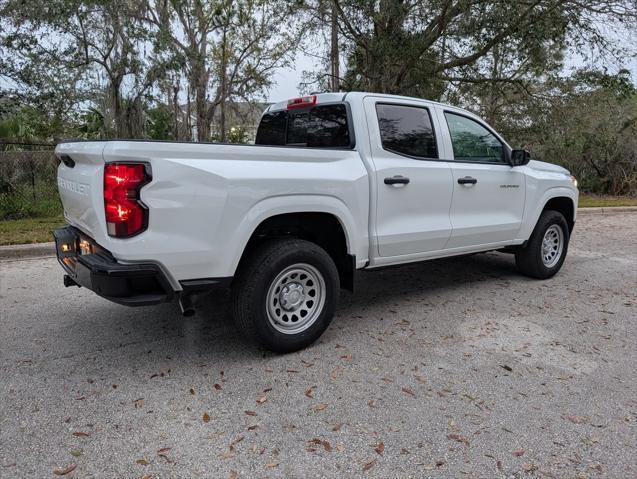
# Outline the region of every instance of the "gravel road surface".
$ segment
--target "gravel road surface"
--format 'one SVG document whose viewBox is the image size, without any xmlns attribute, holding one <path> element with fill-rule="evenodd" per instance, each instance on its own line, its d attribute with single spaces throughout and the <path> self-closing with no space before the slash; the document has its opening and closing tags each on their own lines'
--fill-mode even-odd
<svg viewBox="0 0 637 479">
<path fill-rule="evenodd" d="M 112 304 L 83 289 L 63 288 L 61 269 L 54 258 L 0 262 L 0 478 L 94 477 L 105 478 L 177 478 L 464 477 L 637 478 L 637 213 L 580 216 L 564 268 L 555 278 L 542 282 L 517 275 L 511 255 L 492 253 L 424 263 L 359 275 L 356 294 L 343 292 L 337 318 L 319 342 L 305 351 L 280 357 L 241 342 L 229 318 L 227 293 L 207 298 L 193 318 L 182 318 L 175 303 L 135 310 Z"/>
</svg>

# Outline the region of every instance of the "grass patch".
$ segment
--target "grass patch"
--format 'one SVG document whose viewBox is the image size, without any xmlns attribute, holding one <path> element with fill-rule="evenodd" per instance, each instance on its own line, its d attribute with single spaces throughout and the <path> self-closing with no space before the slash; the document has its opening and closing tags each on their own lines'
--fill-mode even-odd
<svg viewBox="0 0 637 479">
<path fill-rule="evenodd" d="M 63 216 L 58 216 L 43 218 L 30 218 L 0 221 L 0 245 L 40 243 L 53 241 L 52 230 L 64 225 L 65 223 Z"/>
<path fill-rule="evenodd" d="M 7 220 L 0 221 L 0 245 L 23 244 L 40 243 L 53 241 L 52 230 L 64 226 L 65 222 L 62 214 L 58 215 L 54 214 L 46 217 L 36 218 L 27 218 Z M 590 207 L 604 207 L 637 206 L 637 197 L 621 197 L 581 194 L 579 198 L 579 207 L 585 208 Z"/>
<path fill-rule="evenodd" d="M 585 194 L 580 194 L 579 201 L 579 207 L 583 208 L 592 207 L 610 207 L 633 206 L 637 206 L 637 197 L 608 196 Z"/>
</svg>

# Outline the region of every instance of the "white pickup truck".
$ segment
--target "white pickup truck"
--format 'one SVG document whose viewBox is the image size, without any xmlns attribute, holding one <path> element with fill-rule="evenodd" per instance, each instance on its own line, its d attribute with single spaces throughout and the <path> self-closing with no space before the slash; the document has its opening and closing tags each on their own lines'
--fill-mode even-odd
<svg viewBox="0 0 637 479">
<path fill-rule="evenodd" d="M 312 95 L 271 105 L 262 115 L 254 145 L 241 145 L 140 141 L 82 141 L 61 143 L 55 150 L 59 158 L 58 185 L 68 226 L 54 232 L 66 286 L 81 285 L 112 301 L 127 305 L 147 305 L 178 299 L 184 314 L 194 314 L 193 297 L 215 287 L 231 287 L 233 316 L 241 332 L 273 351 L 286 352 L 303 348 L 318 338 L 333 319 L 340 288 L 353 289 L 355 271 L 492 250 L 512 252 L 521 273 L 540 279 L 552 277 L 562 266 L 576 218 L 578 195 L 576 181 L 565 168 L 529 159 L 527 151 L 513 149 L 479 117 L 459 108 L 419 99 L 369 93 L 350 92 Z"/>
</svg>

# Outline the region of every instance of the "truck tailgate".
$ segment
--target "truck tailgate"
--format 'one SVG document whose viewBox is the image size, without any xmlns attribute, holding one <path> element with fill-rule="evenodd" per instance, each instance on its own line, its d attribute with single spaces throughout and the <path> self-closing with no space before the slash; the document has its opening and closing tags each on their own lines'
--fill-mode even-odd
<svg viewBox="0 0 637 479">
<path fill-rule="evenodd" d="M 77 227 L 92 237 L 100 236 L 99 232 L 104 229 L 103 178 L 104 161 L 102 153 L 107 142 L 93 141 L 75 142 L 59 144 L 56 149 L 57 156 L 62 160 L 58 169 L 58 189 L 64 209 L 65 218 L 69 224 Z"/>
</svg>

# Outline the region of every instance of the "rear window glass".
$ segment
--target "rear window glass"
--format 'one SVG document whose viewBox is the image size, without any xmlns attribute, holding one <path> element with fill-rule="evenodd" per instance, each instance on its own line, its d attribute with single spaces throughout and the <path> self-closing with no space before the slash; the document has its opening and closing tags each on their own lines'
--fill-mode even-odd
<svg viewBox="0 0 637 479">
<path fill-rule="evenodd" d="M 308 109 L 301 110 L 281 111 L 265 114 L 262 118 L 257 133 L 255 143 L 263 145 L 289 145 L 321 148 L 340 147 L 351 147 L 347 111 L 345 105 L 341 104 L 321 105 Z"/>
<path fill-rule="evenodd" d="M 384 149 L 397 153 L 420 158 L 437 158 L 437 147 L 429 113 L 427 108 L 398 105 L 382 104 L 376 106 L 382 144 Z"/>
<path fill-rule="evenodd" d="M 256 144 L 277 145 L 285 145 L 285 138 L 287 115 L 283 110 L 279 112 L 264 114 L 258 128 L 255 142 Z"/>
</svg>

